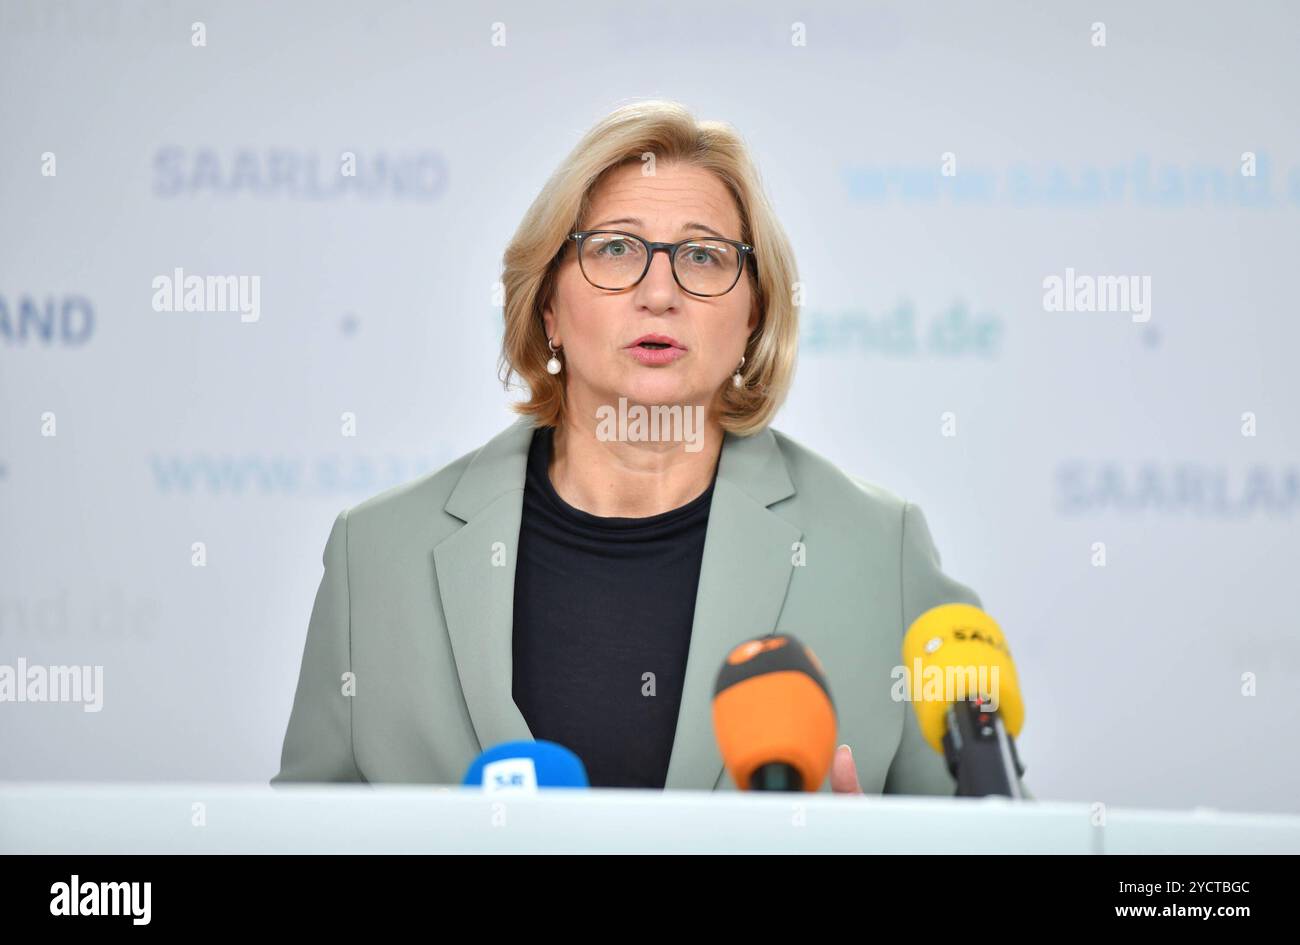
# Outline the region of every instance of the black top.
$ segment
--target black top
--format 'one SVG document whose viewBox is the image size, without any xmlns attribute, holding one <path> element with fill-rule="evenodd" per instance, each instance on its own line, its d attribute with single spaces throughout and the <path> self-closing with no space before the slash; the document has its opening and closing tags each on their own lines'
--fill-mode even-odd
<svg viewBox="0 0 1300 945">
<path fill-rule="evenodd" d="M 682 507 L 644 518 L 599 517 L 573 507 L 557 495 L 549 476 L 552 428 L 536 429 L 530 447 L 524 492 L 514 597 L 513 652 L 513 697 L 535 738 L 556 742 L 575 752 L 585 764 L 591 787 L 664 787 L 675 734 L 709 512 L 717 474 L 705 492 Z"/>
</svg>

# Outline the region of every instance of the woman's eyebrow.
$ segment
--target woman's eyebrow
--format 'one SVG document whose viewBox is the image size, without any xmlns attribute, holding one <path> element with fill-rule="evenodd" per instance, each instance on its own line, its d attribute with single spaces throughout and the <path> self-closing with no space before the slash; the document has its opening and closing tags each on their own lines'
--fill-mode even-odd
<svg viewBox="0 0 1300 945">
<path fill-rule="evenodd" d="M 635 226 L 643 226 L 643 221 L 638 218 L 617 218 L 619 219 L 608 220 L 598 224 L 594 224 L 588 229 L 597 229 L 608 226 L 625 224 Z M 688 230 L 698 230 L 723 239 L 727 238 L 706 224 L 697 222 L 689 222 L 683 224 L 679 231 L 684 232 Z"/>
</svg>

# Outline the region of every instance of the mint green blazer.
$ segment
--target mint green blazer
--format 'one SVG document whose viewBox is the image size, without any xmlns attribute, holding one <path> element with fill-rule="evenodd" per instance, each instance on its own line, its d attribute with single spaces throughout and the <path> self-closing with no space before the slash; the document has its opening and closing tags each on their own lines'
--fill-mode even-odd
<svg viewBox="0 0 1300 945">
<path fill-rule="evenodd" d="M 269 782 L 380 782 L 457 784 L 479 752 L 501 742 L 533 738 L 512 697 L 512 643 L 515 558 L 532 421 L 522 417 L 482 446 L 441 469 L 339 512 L 324 548 L 324 572 L 312 611 L 279 771 Z M 942 759 L 920 736 L 911 705 L 890 698 L 903 634 L 917 615 L 943 602 L 981 603 L 973 591 L 944 575 L 921 509 L 877 485 L 856 479 L 810 449 L 770 427 L 746 438 L 725 433 L 709 516 L 679 717 L 666 780 L 667 789 L 736 789 L 713 738 L 711 704 L 715 676 L 729 650 L 744 639 L 773 632 L 789 632 L 811 647 L 825 668 L 838 718 L 838 742 L 851 745 L 862 789 L 868 793 L 952 795 L 955 786 Z"/>
</svg>

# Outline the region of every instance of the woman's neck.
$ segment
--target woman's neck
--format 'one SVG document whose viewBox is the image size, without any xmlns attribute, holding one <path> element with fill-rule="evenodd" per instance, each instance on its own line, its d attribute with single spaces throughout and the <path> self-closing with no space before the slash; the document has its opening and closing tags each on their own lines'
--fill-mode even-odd
<svg viewBox="0 0 1300 945">
<path fill-rule="evenodd" d="M 568 417 L 554 432 L 549 475 L 555 491 L 566 503 L 595 516 L 638 518 L 652 516 L 677 508 L 700 496 L 712 483 L 725 432 L 712 415 L 705 418 L 693 443 L 676 440 L 632 440 L 608 435 L 611 426 L 601 427 L 596 419 Z"/>
</svg>

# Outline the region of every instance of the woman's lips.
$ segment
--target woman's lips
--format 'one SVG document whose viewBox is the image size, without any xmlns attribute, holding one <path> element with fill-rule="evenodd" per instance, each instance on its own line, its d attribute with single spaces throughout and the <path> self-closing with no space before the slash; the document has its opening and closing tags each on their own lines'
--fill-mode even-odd
<svg viewBox="0 0 1300 945">
<path fill-rule="evenodd" d="M 661 365 L 668 364 L 685 355 L 686 351 L 677 347 L 653 348 L 635 345 L 625 349 L 635 359 L 645 365 Z"/>
</svg>

